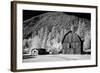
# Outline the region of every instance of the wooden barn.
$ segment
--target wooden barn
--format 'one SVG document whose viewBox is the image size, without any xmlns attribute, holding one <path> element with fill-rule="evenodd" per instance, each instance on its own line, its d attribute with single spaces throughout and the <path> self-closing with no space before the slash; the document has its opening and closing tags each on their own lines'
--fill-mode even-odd
<svg viewBox="0 0 100 73">
<path fill-rule="evenodd" d="M 62 53 L 65 54 L 81 54 L 82 50 L 82 43 L 81 39 L 75 32 L 71 31 L 67 32 L 69 33 L 66 33 L 62 41 L 63 48 L 62 49 Z"/>
</svg>

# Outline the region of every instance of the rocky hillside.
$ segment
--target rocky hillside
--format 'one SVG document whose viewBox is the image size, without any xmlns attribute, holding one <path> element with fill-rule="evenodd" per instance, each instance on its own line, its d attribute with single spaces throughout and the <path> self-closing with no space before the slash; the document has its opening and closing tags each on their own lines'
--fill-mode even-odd
<svg viewBox="0 0 100 73">
<path fill-rule="evenodd" d="M 49 13 L 40 14 L 42 15 L 35 16 L 29 19 L 24 21 L 23 24 L 23 40 L 25 40 L 31 38 L 33 42 L 34 41 L 35 41 L 34 43 L 36 44 L 35 42 L 36 42 L 38 42 L 37 45 L 38 45 L 37 49 L 38 47 L 43 48 L 48 48 L 48 47 L 50 48 L 52 44 L 52 47 L 54 47 L 58 45 L 58 47 L 60 47 L 60 48 L 57 48 L 58 49 L 56 50 L 61 49 L 61 43 L 62 40 L 64 35 L 69 31 L 71 30 L 78 34 L 83 41 L 84 39 L 84 48 L 86 49 L 90 49 L 90 44 L 91 40 L 90 33 L 91 29 L 91 25 L 89 20 L 84 18 L 80 18 L 76 16 L 72 15 L 64 14 L 66 13 L 56 12 L 47 12 Z M 36 40 L 36 39 L 33 38 L 37 38 L 39 40 L 37 41 Z"/>
</svg>

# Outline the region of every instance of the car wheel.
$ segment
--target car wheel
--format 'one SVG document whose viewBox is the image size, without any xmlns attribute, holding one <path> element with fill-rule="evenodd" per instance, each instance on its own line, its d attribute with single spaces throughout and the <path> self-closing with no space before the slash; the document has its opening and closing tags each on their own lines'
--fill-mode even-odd
<svg viewBox="0 0 100 73">
<path fill-rule="evenodd" d="M 34 49 L 31 51 L 31 55 L 33 56 L 37 56 L 38 54 L 38 50 Z"/>
</svg>

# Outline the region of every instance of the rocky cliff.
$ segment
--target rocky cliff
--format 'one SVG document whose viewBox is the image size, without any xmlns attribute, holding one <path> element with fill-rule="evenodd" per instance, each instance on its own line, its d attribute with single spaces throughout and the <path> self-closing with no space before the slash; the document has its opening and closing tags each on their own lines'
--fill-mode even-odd
<svg viewBox="0 0 100 73">
<path fill-rule="evenodd" d="M 61 44 L 62 40 L 64 36 L 68 31 L 72 30 L 80 36 L 80 37 L 84 42 L 84 48 L 86 48 L 90 49 L 90 45 L 91 39 L 90 35 L 91 29 L 91 25 L 89 20 L 84 18 L 80 18 L 74 15 L 71 15 L 60 12 L 47 12 L 49 13 L 40 14 L 42 15 L 35 16 L 29 19 L 24 21 L 23 24 L 23 40 L 26 39 L 28 40 L 30 37 L 32 40 L 31 42 L 38 42 L 37 46 L 38 45 L 37 49 L 38 48 L 45 48 L 49 51 L 55 51 L 55 53 L 59 53 L 57 52 L 60 51 L 62 47 Z M 36 38 L 37 36 L 38 40 L 38 41 L 35 40 L 37 39 L 32 39 L 35 37 Z M 32 45 L 34 45 L 33 43 L 31 46 L 34 48 Z M 73 28 L 73 29 L 70 28 L 74 27 Z M 56 51 L 55 49 L 56 47 Z"/>
</svg>

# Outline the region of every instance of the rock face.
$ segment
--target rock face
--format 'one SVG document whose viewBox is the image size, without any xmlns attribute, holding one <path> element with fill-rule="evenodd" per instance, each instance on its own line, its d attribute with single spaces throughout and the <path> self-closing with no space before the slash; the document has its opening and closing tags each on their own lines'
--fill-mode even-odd
<svg viewBox="0 0 100 73">
<path fill-rule="evenodd" d="M 60 52 L 62 49 L 62 41 L 64 37 L 64 35 L 70 31 L 72 26 L 73 28 L 74 33 L 78 35 L 81 39 L 81 40 L 85 42 L 83 47 L 90 49 L 90 43 L 91 41 L 89 32 L 90 34 L 91 30 L 91 25 L 89 20 L 84 18 L 79 18 L 79 17 L 66 14 L 59 12 L 47 12 L 49 13 L 45 13 L 31 18 L 23 22 L 23 40 L 25 39 L 29 40 L 27 39 L 31 39 L 32 45 L 29 47 L 41 48 L 45 48 L 47 51 L 53 53 L 51 54 L 56 54 Z M 34 46 L 36 45 L 37 47 Z M 88 42 L 87 40 L 88 38 Z M 37 37 L 39 38 L 36 38 Z M 39 41 L 36 41 L 37 40 Z M 39 44 L 36 44 L 37 43 Z"/>
</svg>

